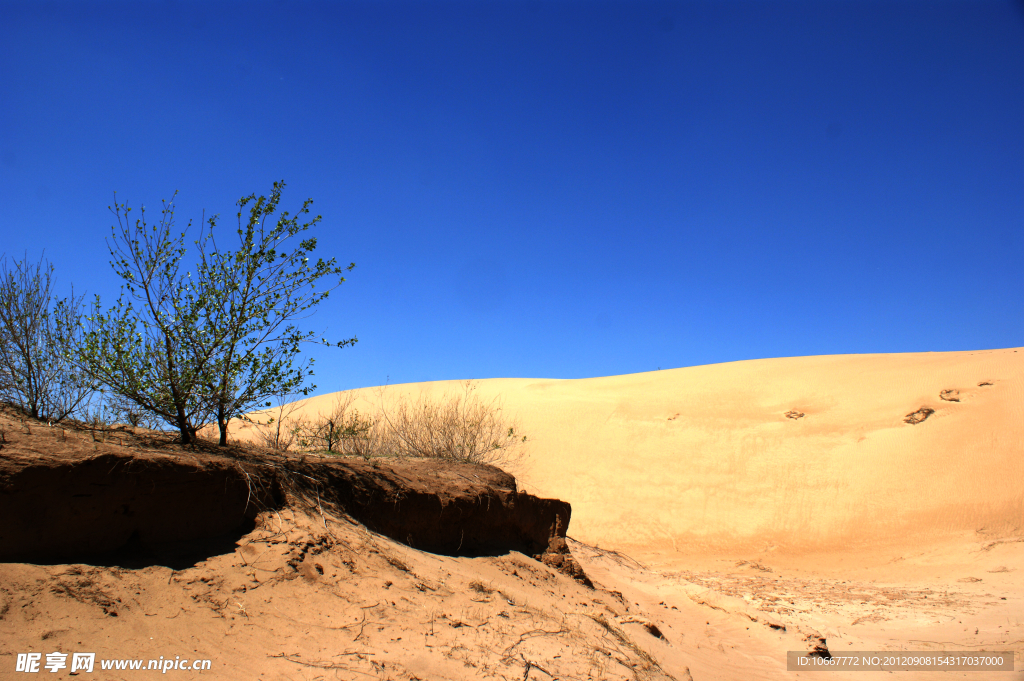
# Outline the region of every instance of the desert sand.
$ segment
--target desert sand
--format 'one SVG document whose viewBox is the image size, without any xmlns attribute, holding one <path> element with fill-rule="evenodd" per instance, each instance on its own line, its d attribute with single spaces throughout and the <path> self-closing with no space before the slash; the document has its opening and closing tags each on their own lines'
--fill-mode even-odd
<svg viewBox="0 0 1024 681">
<path fill-rule="evenodd" d="M 1017 670 L 1024 667 L 1024 422 L 1024 349 L 985 351 L 801 357 L 755 360 L 581 380 L 493 379 L 476 382 L 482 399 L 499 399 L 529 438 L 528 457 L 515 472 L 522 487 L 538 495 L 569 500 L 574 510 L 569 534 L 580 542 L 625 553 L 689 594 L 697 587 L 731 600 L 730 611 L 779 616 L 792 627 L 819 630 L 832 644 L 852 645 L 859 650 L 981 649 L 1002 646 L 1017 650 Z M 438 396 L 458 390 L 457 381 L 388 386 L 384 400 L 423 394 Z M 299 413 L 315 414 L 333 404 L 333 395 L 304 400 Z M 380 390 L 355 390 L 367 411 L 380 403 Z"/>
<path fill-rule="evenodd" d="M 482 399 L 500 398 L 529 438 L 529 458 L 515 473 L 522 486 L 541 496 L 561 498 L 573 504 L 573 536 L 580 541 L 645 555 L 721 552 L 754 556 L 897 546 L 979 532 L 998 539 L 1020 533 L 1024 512 L 1024 349 L 975 352 L 804 357 L 757 360 L 582 380 L 491 379 L 476 382 Z M 385 396 L 452 393 L 458 389 L 457 381 L 389 386 Z M 313 414 L 329 408 L 336 396 L 326 395 L 301 402 L 300 413 Z M 909 425 L 904 418 L 924 406 L 935 411 L 924 422 Z M 367 411 L 378 400 L 373 388 L 355 391 Z"/>
<path fill-rule="evenodd" d="M 476 558 L 433 555 L 404 546 L 333 514 L 291 507 L 263 513 L 233 549 L 187 566 L 0 563 L 0 678 L 31 678 L 11 671 L 16 651 L 91 650 L 110 658 L 188 655 L 214 660 L 211 672 L 168 671 L 175 678 L 276 679 L 600 679 L 983 678 L 974 672 L 786 672 L 786 650 L 805 650 L 824 638 L 830 650 L 1015 651 L 1015 672 L 998 672 L 985 678 L 1024 679 L 1024 348 L 969 352 L 807 357 L 757 360 L 583 380 L 489 379 L 476 382 L 482 399 L 497 398 L 529 438 L 525 458 L 511 471 L 528 492 L 572 504 L 569 548 L 596 588 L 589 588 L 520 553 Z M 457 381 L 389 386 L 382 402 L 405 396 L 441 396 L 457 389 Z M 300 413 L 311 416 L 331 408 L 337 396 L 327 395 L 300 402 Z M 370 413 L 382 403 L 379 390 L 355 390 L 360 408 Z M 155 673 L 124 671 L 82 676 L 127 680 Z"/>
</svg>

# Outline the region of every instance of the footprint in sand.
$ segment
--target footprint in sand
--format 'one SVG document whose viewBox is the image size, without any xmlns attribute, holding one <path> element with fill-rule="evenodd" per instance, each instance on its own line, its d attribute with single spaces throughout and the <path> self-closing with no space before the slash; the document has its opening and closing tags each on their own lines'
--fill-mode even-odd
<svg viewBox="0 0 1024 681">
<path fill-rule="evenodd" d="M 943 389 L 939 395 L 941 400 L 952 402 L 960 402 L 959 389 Z"/>
<path fill-rule="evenodd" d="M 916 411 L 909 414 L 904 417 L 904 422 L 914 425 L 918 424 L 922 422 L 935 412 L 935 410 L 928 407 L 921 407 Z"/>
</svg>

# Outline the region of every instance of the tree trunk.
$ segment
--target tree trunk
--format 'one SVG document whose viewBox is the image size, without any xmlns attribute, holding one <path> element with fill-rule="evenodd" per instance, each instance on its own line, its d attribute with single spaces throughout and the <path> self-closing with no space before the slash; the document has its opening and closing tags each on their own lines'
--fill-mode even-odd
<svg viewBox="0 0 1024 681">
<path fill-rule="evenodd" d="M 166 355 L 165 362 L 168 377 L 170 377 L 170 388 L 172 401 L 175 407 L 176 417 L 183 445 L 191 445 L 195 443 L 195 431 L 190 425 L 186 416 L 185 407 L 179 392 L 177 382 L 173 379 L 176 375 L 176 369 L 173 357 L 173 348 L 171 342 L 171 337 L 168 332 L 164 331 L 164 343 Z"/>
<path fill-rule="evenodd" d="M 181 437 L 181 443 L 185 445 L 194 444 L 194 435 L 186 423 L 179 421 L 179 430 Z"/>
<path fill-rule="evenodd" d="M 218 412 L 217 416 L 219 431 L 219 439 L 218 446 L 222 447 L 227 446 L 228 423 L 229 421 L 225 417 L 225 411 L 223 403 L 218 406 Z"/>
</svg>

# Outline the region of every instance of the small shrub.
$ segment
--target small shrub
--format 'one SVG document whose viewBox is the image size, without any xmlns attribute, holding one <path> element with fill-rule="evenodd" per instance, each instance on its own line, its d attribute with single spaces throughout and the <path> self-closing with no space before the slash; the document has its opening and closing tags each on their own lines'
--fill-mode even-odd
<svg viewBox="0 0 1024 681">
<path fill-rule="evenodd" d="M 361 416 L 358 410 L 352 407 L 354 397 L 350 392 L 338 396 L 331 411 L 299 424 L 297 430 L 298 442 L 303 448 L 318 451 L 325 451 L 333 454 L 362 456 L 367 459 L 382 453 L 381 449 L 384 444 L 379 421 Z"/>
<path fill-rule="evenodd" d="M 475 392 L 476 386 L 467 380 L 460 392 L 435 399 L 423 396 L 413 400 L 405 398 L 389 401 L 383 387 L 377 394 L 377 403 L 368 417 L 353 406 L 355 398 L 353 393 L 339 395 L 331 411 L 301 423 L 298 427 L 298 443 L 304 449 L 342 455 L 357 455 L 368 459 L 380 456 L 427 458 L 456 462 L 467 462 L 510 466 L 517 463 L 527 438 L 520 433 L 518 423 L 504 415 L 501 403 L 496 399 L 489 402 L 482 401 Z"/>
<path fill-rule="evenodd" d="M 450 461 L 508 465 L 516 463 L 521 455 L 521 448 L 528 438 L 520 434 L 516 421 L 505 416 L 502 405 L 497 398 L 488 402 L 482 401 L 476 393 L 476 385 L 471 381 L 465 381 L 460 393 L 446 395 L 436 400 L 422 395 L 416 401 L 400 400 L 389 410 L 385 407 L 382 390 L 380 397 L 382 419 L 387 448 L 399 456 L 432 458 Z"/>
<path fill-rule="evenodd" d="M 277 407 L 272 411 L 266 411 L 261 414 L 267 417 L 263 422 L 245 418 L 255 426 L 256 439 L 263 446 L 278 451 L 288 451 L 298 440 L 305 421 L 296 420 L 293 415 L 298 406 L 294 399 L 298 395 L 278 394 L 277 399 Z"/>
</svg>

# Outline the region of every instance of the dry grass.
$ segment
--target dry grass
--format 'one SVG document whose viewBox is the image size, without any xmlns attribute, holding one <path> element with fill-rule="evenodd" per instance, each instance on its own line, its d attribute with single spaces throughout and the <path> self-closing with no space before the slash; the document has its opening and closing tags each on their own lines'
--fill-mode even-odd
<svg viewBox="0 0 1024 681">
<path fill-rule="evenodd" d="M 318 451 L 332 454 L 361 456 L 368 459 L 373 457 L 386 455 L 381 428 L 377 419 L 362 416 L 353 405 L 354 397 L 350 392 L 337 395 L 332 409 L 311 419 L 307 418 L 294 419 L 293 426 L 298 446 L 307 451 Z"/>
<path fill-rule="evenodd" d="M 499 400 L 482 401 L 476 393 L 474 382 L 466 381 L 460 390 L 435 399 L 423 395 L 414 399 L 389 399 L 386 387 L 379 390 L 374 403 L 362 411 L 356 407 L 354 393 L 340 393 L 330 410 L 310 418 L 295 418 L 295 404 L 281 404 L 265 423 L 255 422 L 260 443 L 282 451 L 294 446 L 305 451 L 366 458 L 385 457 L 441 459 L 447 461 L 489 464 L 510 467 L 519 461 L 527 438 L 520 433 L 518 422 L 506 415 Z"/>
<path fill-rule="evenodd" d="M 422 395 L 414 401 L 399 400 L 389 409 L 385 408 L 383 390 L 380 397 L 381 413 L 385 441 L 396 455 L 488 464 L 508 464 L 517 461 L 526 438 L 518 433 L 518 424 L 504 414 L 502 404 L 497 399 L 484 403 L 475 392 L 476 386 L 472 381 L 466 381 L 459 392 L 434 400 Z"/>
<path fill-rule="evenodd" d="M 279 395 L 277 399 L 277 407 L 271 412 L 264 412 L 265 421 L 250 421 L 256 428 L 257 443 L 275 451 L 287 451 L 298 442 L 300 431 L 300 424 L 292 417 L 297 407 L 293 395 Z"/>
</svg>

